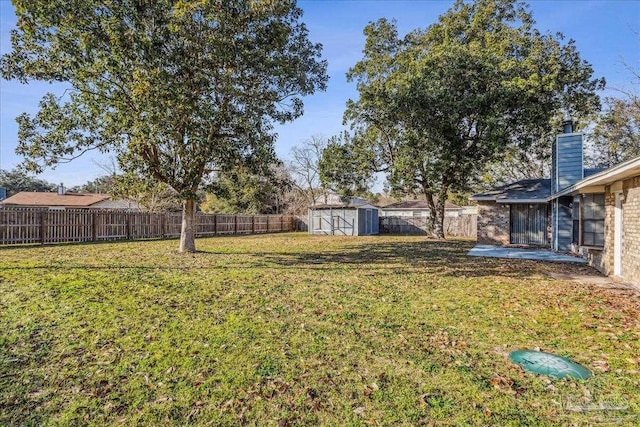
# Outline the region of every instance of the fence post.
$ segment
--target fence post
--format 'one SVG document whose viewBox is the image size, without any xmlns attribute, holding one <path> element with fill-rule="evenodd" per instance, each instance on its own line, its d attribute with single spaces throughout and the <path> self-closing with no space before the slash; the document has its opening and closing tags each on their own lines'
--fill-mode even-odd
<svg viewBox="0 0 640 427">
<path fill-rule="evenodd" d="M 238 216 L 237 214 L 233 216 L 234 220 L 234 234 L 237 234 L 238 230 Z"/>
<path fill-rule="evenodd" d="M 46 232 L 46 228 L 45 211 L 41 209 L 39 217 L 40 221 L 40 235 L 41 245 L 44 245 L 46 240 L 46 235 L 45 237 Z"/>
<path fill-rule="evenodd" d="M 213 227 L 214 235 L 218 234 L 217 233 L 217 214 L 214 214 L 213 219 Z"/>
<path fill-rule="evenodd" d="M 168 214 L 166 213 L 161 213 L 160 216 L 160 238 L 163 239 L 165 238 L 166 232 L 166 218 Z"/>
<path fill-rule="evenodd" d="M 269 233 L 269 215 L 266 215 L 266 233 Z"/>
<path fill-rule="evenodd" d="M 126 239 L 129 240 L 131 239 L 131 233 L 130 214 L 127 212 L 125 212 L 125 223 L 126 235 Z"/>
<path fill-rule="evenodd" d="M 92 235 L 91 237 L 92 241 L 96 241 L 97 239 L 97 214 L 95 211 L 91 211 L 91 231 Z"/>
<path fill-rule="evenodd" d="M 255 234 L 255 215 L 252 215 L 252 228 L 251 230 L 252 234 Z"/>
<path fill-rule="evenodd" d="M 284 217 L 285 216 L 281 215 L 280 222 L 280 232 L 283 232 L 284 230 Z"/>
</svg>

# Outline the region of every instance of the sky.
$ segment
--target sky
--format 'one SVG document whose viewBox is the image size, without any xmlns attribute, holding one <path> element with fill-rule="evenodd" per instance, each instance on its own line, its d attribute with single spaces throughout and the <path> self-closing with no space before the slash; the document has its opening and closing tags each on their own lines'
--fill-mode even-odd
<svg viewBox="0 0 640 427">
<path fill-rule="evenodd" d="M 279 157 L 286 161 L 292 148 L 313 136 L 329 137 L 343 131 L 342 117 L 347 99 L 358 99 L 355 84 L 346 82 L 345 73 L 361 58 L 365 40 L 362 31 L 367 24 L 383 17 L 396 20 L 400 36 L 416 28 L 425 28 L 437 21 L 438 17 L 452 7 L 453 1 L 305 0 L 297 2 L 304 12 L 303 20 L 310 31 L 310 40 L 323 44 L 323 56 L 328 62 L 329 81 L 327 90 L 305 98 L 305 114 L 295 121 L 276 128 L 278 136 L 275 148 Z M 595 72 L 594 77 L 606 77 L 607 88 L 601 96 L 621 96 L 620 90 L 640 93 L 640 83 L 626 66 L 640 71 L 640 0 L 539 0 L 528 2 L 538 29 L 544 33 L 562 32 L 569 39 L 574 39 L 582 58 L 592 64 Z M 0 79 L 0 169 L 12 169 L 23 160 L 14 152 L 17 145 L 17 125 L 14 119 L 23 112 L 34 114 L 43 95 L 49 91 L 61 96 L 64 87 L 38 82 L 31 82 L 25 85 Z M 111 163 L 109 158 L 91 152 L 76 160 L 45 171 L 38 177 L 54 183 L 63 183 L 68 186 L 80 185 L 106 173 L 100 165 Z M 10 52 L 10 32 L 16 23 L 13 5 L 7 0 L 0 0 L 0 54 Z"/>
</svg>

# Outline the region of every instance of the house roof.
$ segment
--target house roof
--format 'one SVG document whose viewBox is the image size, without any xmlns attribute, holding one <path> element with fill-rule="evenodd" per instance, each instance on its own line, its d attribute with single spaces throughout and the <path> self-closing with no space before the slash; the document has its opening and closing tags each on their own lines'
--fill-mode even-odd
<svg viewBox="0 0 640 427">
<path fill-rule="evenodd" d="M 602 168 L 585 168 L 583 172 L 584 178 L 563 190 L 554 194 L 551 193 L 551 184 L 550 179 L 531 179 L 519 181 L 495 188 L 486 192 L 473 195 L 469 199 L 477 201 L 495 201 L 499 203 L 536 203 L 547 202 L 558 197 L 579 193 L 587 188 L 607 185 L 631 177 L 640 175 L 640 156 L 614 167 L 606 169 Z"/>
<path fill-rule="evenodd" d="M 62 195 L 52 192 L 20 192 L 2 201 L 2 205 L 21 206 L 46 207 L 54 206 L 67 207 L 88 207 L 102 201 L 109 199 L 110 195 L 104 194 L 76 193 L 66 193 Z"/>
<path fill-rule="evenodd" d="M 401 201 L 393 203 L 383 207 L 382 209 L 412 210 L 425 209 L 429 209 L 428 201 L 424 200 L 411 200 L 407 201 Z M 461 209 L 460 207 L 450 202 L 445 201 L 445 209 Z"/>
<path fill-rule="evenodd" d="M 546 202 L 551 195 L 551 179 L 527 179 L 504 185 L 493 189 L 486 192 L 473 195 L 470 199 L 477 201 L 495 201 L 499 203 L 535 203 Z"/>
</svg>

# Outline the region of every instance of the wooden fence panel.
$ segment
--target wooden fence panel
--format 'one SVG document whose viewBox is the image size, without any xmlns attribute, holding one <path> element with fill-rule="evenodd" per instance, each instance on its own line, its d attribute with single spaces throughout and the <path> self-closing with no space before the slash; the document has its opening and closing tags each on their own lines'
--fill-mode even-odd
<svg viewBox="0 0 640 427">
<path fill-rule="evenodd" d="M 44 243 L 73 242 L 91 241 L 93 237 L 91 218 L 91 212 L 86 210 L 66 210 L 62 211 L 50 210 L 45 212 L 44 217 Z"/>
<path fill-rule="evenodd" d="M 430 234 L 430 228 L 427 217 L 395 216 L 382 216 L 380 219 L 380 233 L 397 234 L 411 234 L 426 235 Z M 445 235 L 461 237 L 471 237 L 475 238 L 477 234 L 477 215 L 461 215 L 457 217 L 445 217 L 443 224 Z"/>
<path fill-rule="evenodd" d="M 182 224 L 182 215 L 179 213 L 169 213 L 165 215 L 165 226 L 164 233 L 165 237 L 175 238 L 180 236 L 181 232 Z"/>
<path fill-rule="evenodd" d="M 253 231 L 253 221 L 254 215 L 236 215 L 236 233 L 241 234 L 251 234 Z"/>
<path fill-rule="evenodd" d="M 254 219 L 254 232 L 257 233 L 264 233 L 268 232 L 269 216 L 263 215 L 261 216 L 256 216 Z"/>
<path fill-rule="evenodd" d="M 127 228 L 125 220 L 125 212 L 117 211 L 98 211 L 94 219 L 97 221 L 96 228 L 96 240 L 121 240 L 127 238 Z"/>
<path fill-rule="evenodd" d="M 211 236 L 216 234 L 217 215 L 207 215 L 198 214 L 196 217 L 196 236 Z"/>
<path fill-rule="evenodd" d="M 147 239 L 179 237 L 181 230 L 182 215 L 177 213 L 130 212 L 121 210 L 102 210 L 80 209 L 53 210 L 33 208 L 0 208 L 0 245 L 12 244 L 98 241 Z M 281 215 L 252 215 L 196 214 L 196 236 L 200 237 L 221 234 L 245 234 L 290 231 L 296 231 L 296 221 L 294 217 Z"/>
<path fill-rule="evenodd" d="M 235 232 L 235 215 L 218 214 L 216 216 L 217 220 L 216 227 L 216 234 L 231 234 Z"/>
<path fill-rule="evenodd" d="M 163 213 L 140 212 L 130 213 L 130 239 L 138 239 L 163 238 Z"/>
<path fill-rule="evenodd" d="M 23 211 L 0 210 L 0 243 L 4 243 L 8 244 L 15 243 L 28 243 L 41 242 L 41 233 L 42 213 L 33 209 L 27 209 Z"/>
</svg>

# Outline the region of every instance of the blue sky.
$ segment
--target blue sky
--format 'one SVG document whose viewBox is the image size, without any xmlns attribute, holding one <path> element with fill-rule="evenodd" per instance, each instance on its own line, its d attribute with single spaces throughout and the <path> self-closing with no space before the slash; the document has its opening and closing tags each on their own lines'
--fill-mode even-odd
<svg viewBox="0 0 640 427">
<path fill-rule="evenodd" d="M 279 136 L 276 145 L 277 155 L 286 160 L 292 147 L 314 135 L 329 137 L 342 131 L 342 116 L 347 98 L 357 98 L 354 83 L 346 83 L 345 72 L 360 58 L 364 43 L 363 28 L 368 23 L 382 17 L 396 18 L 399 32 L 403 35 L 413 29 L 426 27 L 431 24 L 452 5 L 453 1 L 427 1 L 307 0 L 298 2 L 304 11 L 304 20 L 308 27 L 312 41 L 322 43 L 324 58 L 328 60 L 330 79 L 327 91 L 305 98 L 305 115 L 296 121 L 277 128 Z M 572 0 L 529 1 L 538 29 L 544 32 L 562 32 L 568 38 L 574 39 L 582 57 L 593 65 L 596 77 L 606 77 L 608 88 L 603 95 L 616 95 L 618 89 L 640 93 L 640 84 L 625 67 L 624 63 L 640 71 L 640 0 L 606 1 Z M 0 80 L 0 169 L 11 169 L 22 161 L 14 152 L 17 142 L 17 128 L 15 117 L 23 112 L 34 113 L 42 96 L 49 91 L 62 94 L 61 87 L 36 82 L 25 85 L 12 81 Z M 67 186 L 81 184 L 105 173 L 97 164 L 108 163 L 108 158 L 90 153 L 82 158 L 43 173 L 40 177 L 55 183 L 62 182 Z M 10 50 L 9 32 L 15 25 L 16 20 L 11 3 L 6 0 L 0 0 L 0 54 Z"/>
</svg>

